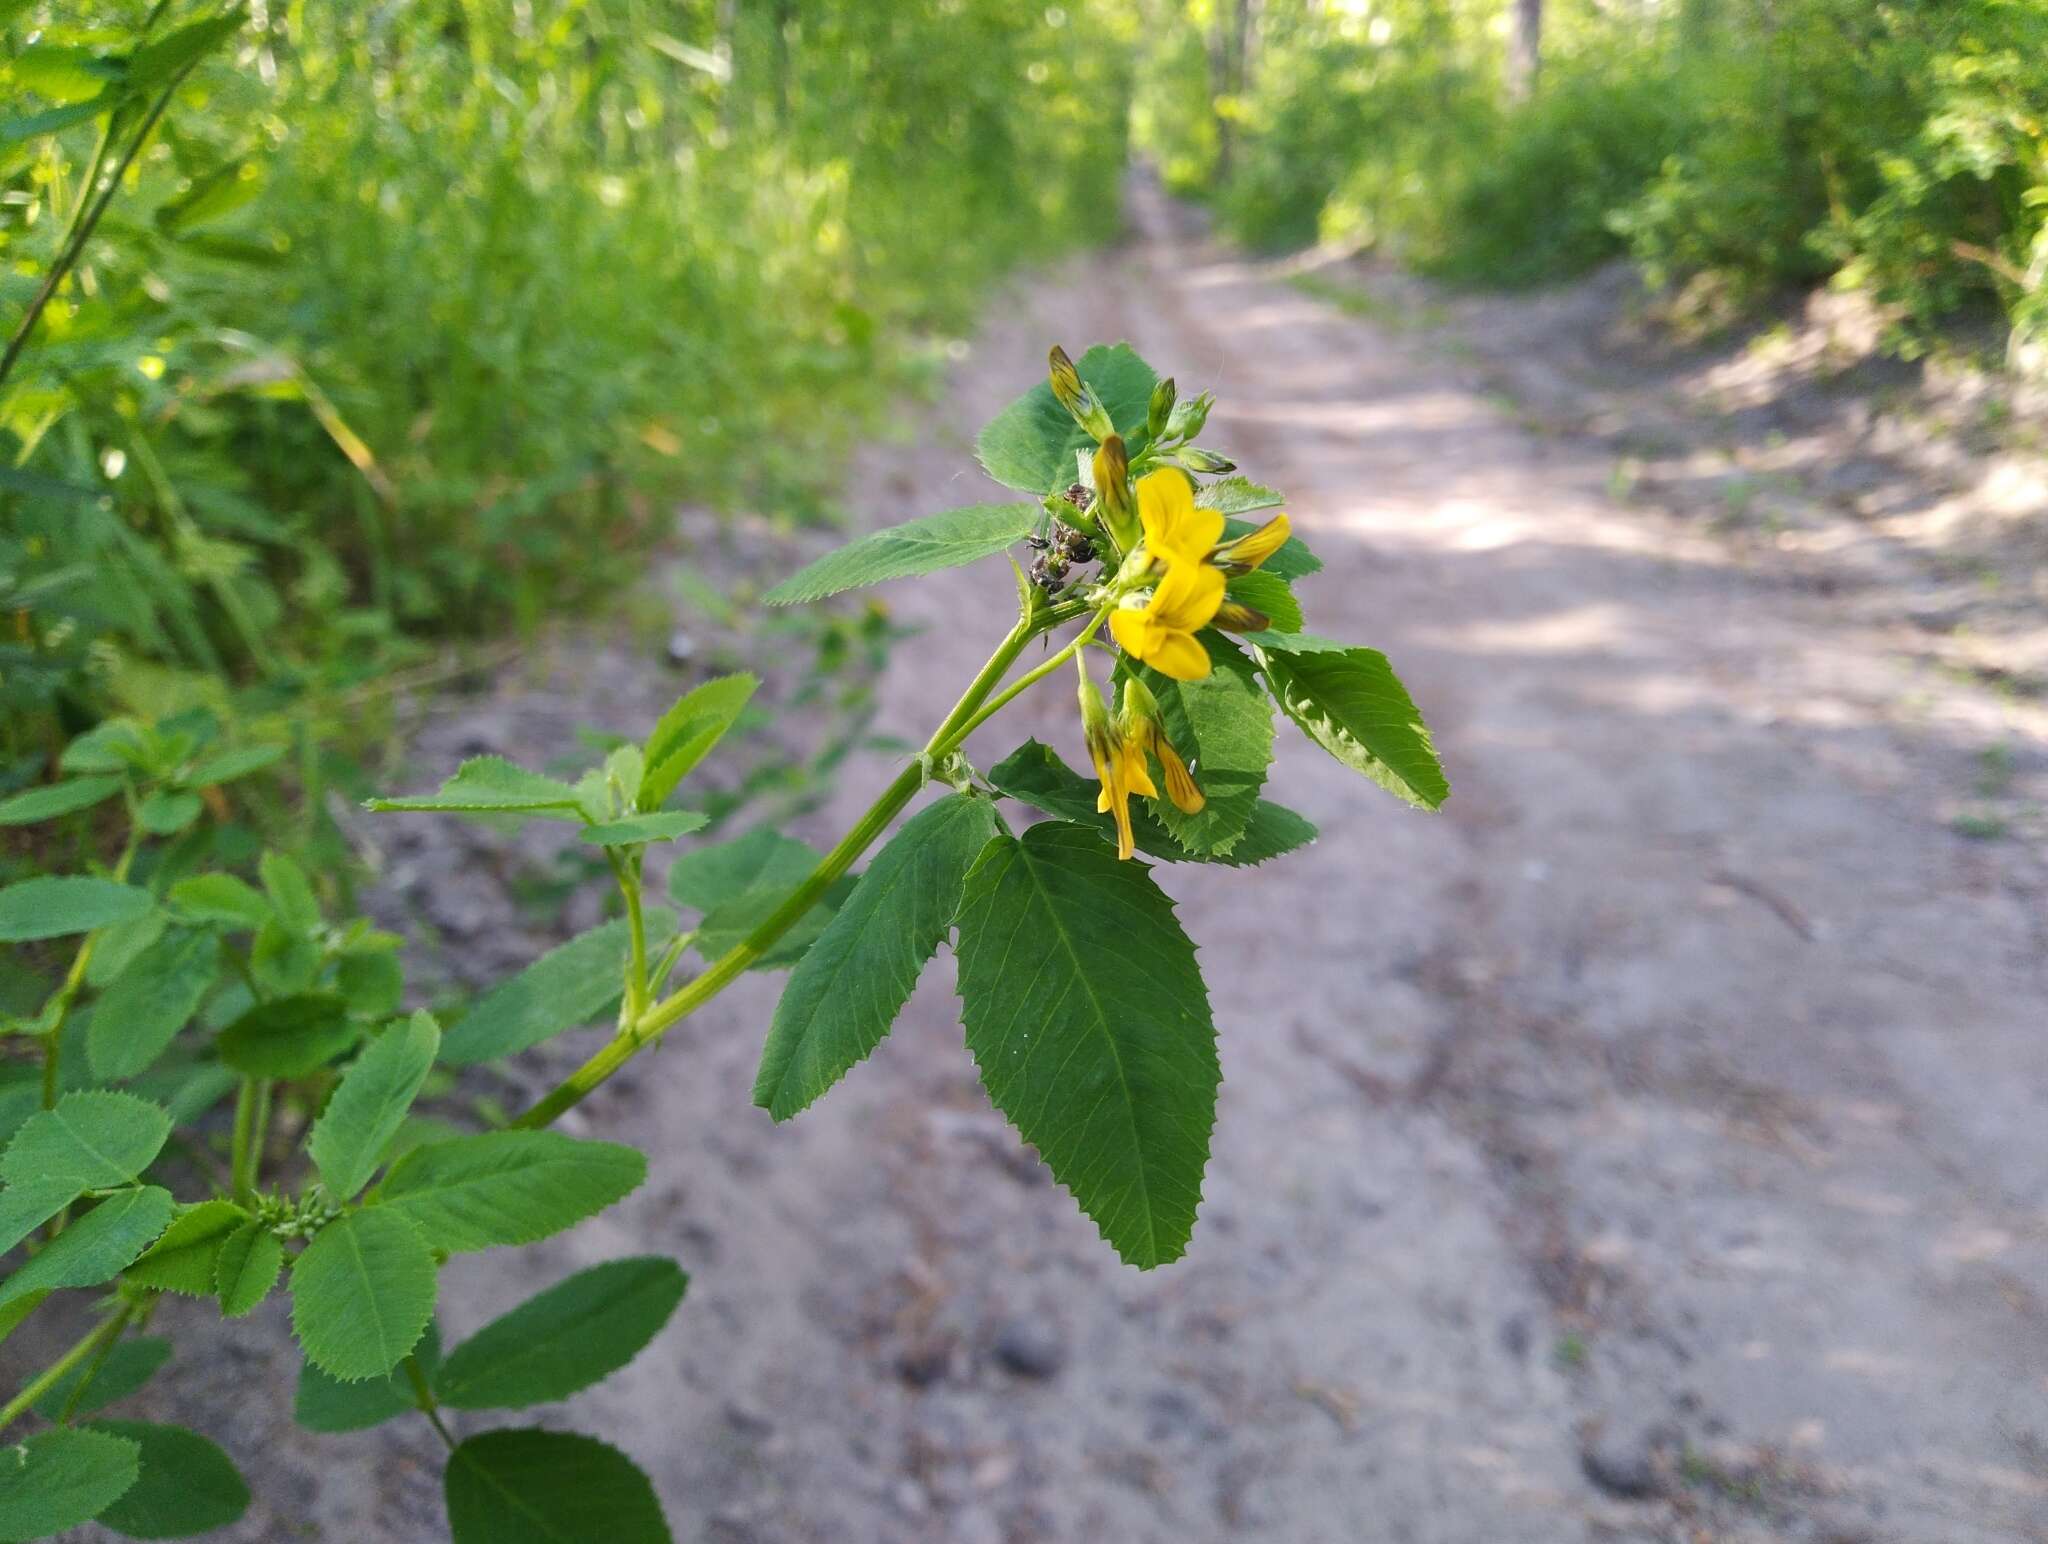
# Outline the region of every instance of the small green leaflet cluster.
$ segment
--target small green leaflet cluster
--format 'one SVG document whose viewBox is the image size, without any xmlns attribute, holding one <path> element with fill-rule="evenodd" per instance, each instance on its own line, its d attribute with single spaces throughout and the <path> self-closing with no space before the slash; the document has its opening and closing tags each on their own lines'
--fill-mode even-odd
<svg viewBox="0 0 2048 1544">
<path fill-rule="evenodd" d="M 942 941 L 955 938 L 965 1037 L 991 1096 L 1127 1262 L 1149 1268 L 1180 1256 L 1195 1221 L 1220 1075 L 1206 990 L 1191 945 L 1145 863 L 1116 861 L 1109 816 L 1095 810 L 1099 784 L 1071 770 L 1051 748 L 1029 740 L 974 786 L 933 803 L 904 824 L 830 916 L 818 916 L 772 1022 L 753 1094 L 779 1120 L 806 1108 L 880 1043 Z M 1181 683 L 1133 663 L 1159 704 L 1169 738 L 1194 767 L 1207 803 L 1192 816 L 1163 799 L 1132 809 L 1136 845 L 1152 859 L 1243 867 L 1277 857 L 1314 839 L 1312 824 L 1263 795 L 1273 754 L 1276 709 L 1326 751 L 1416 807 L 1437 808 L 1449 792 L 1425 725 L 1382 654 L 1307 634 L 1294 586 L 1323 565 L 1292 537 L 1256 572 L 1231 579 L 1230 594 L 1269 619 L 1264 631 L 1240 641 L 1212 629 L 1201 634 L 1213 666 L 1205 680 Z M 873 533 L 820 559 L 767 595 L 775 604 L 811 600 L 863 585 L 953 567 L 995 553 L 1035 529 L 1044 500 L 1087 472 L 1095 439 L 1042 383 L 1003 411 L 980 434 L 976 451 L 988 474 L 1030 501 L 953 510 Z M 1144 452 L 1156 374 L 1125 344 L 1089 349 L 1075 368 L 1135 459 Z M 1202 485 L 1197 502 L 1224 513 L 1229 538 L 1254 529 L 1245 516 L 1279 507 L 1280 495 L 1236 475 Z M 1054 818 L 1013 836 L 995 809 L 1002 796 Z"/>
<path fill-rule="evenodd" d="M 8 1029 L 50 1041 L 60 1097 L 42 1109 L 37 1076 L 0 1082 L 0 1255 L 21 1251 L 0 1285 L 0 1338 L 59 1289 L 108 1292 L 129 1325 L 145 1322 L 160 1293 L 206 1298 L 237 1320 L 284 1287 L 306 1363 L 301 1412 L 322 1427 L 321 1389 L 359 1426 L 367 1399 L 477 1411 L 518 1409 L 564 1398 L 624 1365 L 661 1327 L 683 1294 L 683 1273 L 668 1260 L 624 1260 L 570 1277 L 443 1357 L 432 1322 L 440 1264 L 451 1254 L 537 1242 L 631 1193 L 646 1173 L 638 1151 L 538 1129 L 461 1134 L 413 1106 L 450 1075 L 436 1068 L 503 1055 L 605 1013 L 619 1000 L 630 941 L 624 920 L 572 941 L 474 1004 L 446 1037 L 428 1014 L 403 1015 L 397 937 L 327 917 L 309 874 L 283 853 L 262 853 L 252 882 L 187 859 L 205 851 L 202 791 L 275 761 L 277 747 L 220 751 L 205 719 L 109 722 L 65 750 L 62 781 L 0 803 L 0 822 L 58 819 L 120 797 L 137 836 L 169 839 L 148 857 L 147 876 L 45 876 L 0 889 L 0 936 L 10 941 L 77 940 L 77 985 Z M 92 1518 L 113 1531 L 154 1539 L 221 1527 L 242 1513 L 250 1495 L 226 1453 L 185 1430 L 96 1417 L 98 1409 L 132 1393 L 168 1358 L 164 1341 L 115 1338 L 33 1402 L 50 1427 L 23 1438 L 0 1470 L 0 1540 L 39 1538 Z M 496 762 L 473 763 L 422 806 L 571 821 L 622 870 L 635 873 L 646 846 L 701 827 L 702 816 L 662 806 L 743 711 L 756 683 L 741 675 L 708 682 L 683 697 L 642 745 L 616 748 L 590 776 L 566 784 Z M 445 1476 L 452 1526 L 459 1541 L 557 1539 L 603 1518 L 626 1544 L 670 1538 L 649 1482 L 622 1454 L 589 1439 L 540 1429 L 486 1431 L 459 1444 Z M 306 1109 L 305 1186 L 294 1194 L 222 1182 L 216 1193 L 182 1204 L 152 1172 L 193 1149 L 167 1149 L 175 1126 L 193 1120 L 238 1086 Z M 649 909 L 643 939 L 653 949 L 679 945 L 669 912 Z"/>
</svg>

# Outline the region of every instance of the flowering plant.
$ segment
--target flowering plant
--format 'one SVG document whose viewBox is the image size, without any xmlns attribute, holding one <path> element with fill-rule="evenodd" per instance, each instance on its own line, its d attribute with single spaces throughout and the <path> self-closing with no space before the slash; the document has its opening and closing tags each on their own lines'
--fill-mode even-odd
<svg viewBox="0 0 2048 1544">
<path fill-rule="evenodd" d="M 956 509 L 869 534 L 808 566 L 767 596 L 790 605 L 1027 547 L 1014 623 L 924 745 L 826 854 L 766 828 L 686 851 L 670 866 L 668 907 L 646 893 L 645 856 L 708 823 L 672 800 L 749 704 L 756 682 L 744 673 L 707 681 L 574 782 L 487 757 L 466 762 L 435 792 L 372 801 L 371 808 L 566 822 L 605 857 L 618 888 L 621 915 L 546 954 L 446 1025 L 403 1004 L 397 939 L 328 914 L 309 874 L 278 852 L 254 865 L 258 884 L 200 866 L 198 841 L 219 786 L 274 761 L 276 747 L 220 748 L 204 715 L 149 725 L 110 720 L 65 749 L 62 780 L 0 802 L 0 824 L 28 824 L 119 801 L 131 833 L 109 873 L 33 878 L 0 890 L 0 940 L 79 940 L 59 987 L 6 1027 L 41 1058 L 39 1076 L 0 1097 L 0 1247 L 26 1256 L 0 1283 L 0 1339 L 58 1292 L 97 1293 L 100 1322 L 0 1408 L 0 1429 L 33 1413 L 44 1421 L 0 1466 L 0 1539 L 37 1538 L 92 1518 L 137 1537 L 173 1537 L 233 1521 L 249 1493 L 224 1452 L 183 1428 L 85 1417 L 141 1386 L 170 1350 L 139 1333 L 166 1292 L 210 1299 L 239 1319 L 286 1282 L 304 1363 L 296 1414 L 317 1431 L 354 1430 L 418 1410 L 448 1444 L 448 1522 L 457 1541 L 668 1540 L 653 1487 L 625 1455 L 589 1437 L 523 1425 L 457 1435 L 452 1412 L 515 1410 L 568 1397 L 624 1365 L 659 1331 L 685 1293 L 683 1272 L 658 1256 L 608 1261 L 556 1284 L 443 1354 L 434 1320 L 439 1267 L 451 1254 L 534 1243 L 603 1210 L 641 1183 L 647 1162 L 635 1148 L 546 1128 L 749 969 L 788 969 L 752 1094 L 776 1121 L 796 1116 L 875 1049 L 941 945 L 952 940 L 966 1040 L 991 1097 L 1128 1264 L 1152 1269 L 1182 1255 L 1195 1224 L 1221 1072 L 1197 953 L 1146 862 L 1259 865 L 1315 838 L 1309 821 L 1264 796 L 1277 715 L 1408 803 L 1434 808 L 1448 792 L 1426 728 L 1382 654 L 1307 633 L 1294 587 L 1321 566 L 1277 511 L 1281 498 L 1196 441 L 1211 412 L 1120 345 L 1051 356 L 1051 375 L 986 426 L 976 446 L 984 470 L 1025 499 Z M 489 1129 L 455 1133 L 413 1109 L 455 1069 L 516 1054 L 612 1010 L 614 1033 L 532 1108 Z M 965 759 L 965 739 L 1028 689 L 1072 665 L 1092 781 L 1034 740 L 983 773 Z M 224 1168 L 207 1158 L 212 1109 L 232 1092 Z M 1061 646 L 1011 678 L 1028 644 L 1060 635 Z M 1090 671 L 1108 663 L 1115 708 Z M 939 795 L 888 833 L 929 789 Z"/>
</svg>

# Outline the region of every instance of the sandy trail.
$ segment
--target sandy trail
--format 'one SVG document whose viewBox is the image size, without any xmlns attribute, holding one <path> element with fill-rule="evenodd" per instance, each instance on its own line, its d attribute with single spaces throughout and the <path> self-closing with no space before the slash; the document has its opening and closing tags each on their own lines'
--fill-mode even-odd
<svg viewBox="0 0 2048 1544">
<path fill-rule="evenodd" d="M 1671 518 L 1610 501 L 1604 454 L 1517 428 L 1431 355 L 1427 339 L 1348 320 L 1205 245 L 1141 190 L 1136 241 L 1019 292 L 976 344 L 929 429 L 861 467 L 857 508 L 874 524 L 986 496 L 966 452 L 973 428 L 1036 371 L 1046 345 L 1129 338 L 1158 366 L 1222 399 L 1208 439 L 1280 489 L 1327 570 L 1303 586 L 1315 630 L 1387 649 L 1431 719 L 1457 791 L 1439 818 L 1405 811 L 1283 727 L 1274 791 L 1323 827 L 1311 851 L 1250 873 L 1161 870 L 1210 973 L 1226 1076 L 1202 1219 L 1187 1260 L 1147 1276 L 1124 1270 L 980 1096 L 942 958 L 882 1050 L 810 1113 L 778 1130 L 745 1101 L 776 981 L 748 981 L 580 1110 L 570 1126 L 649 1145 L 654 1177 L 627 1205 L 516 1260 L 460 1259 L 447 1272 L 443 1321 L 456 1336 L 580 1262 L 662 1248 L 696 1273 L 686 1307 L 635 1366 L 560 1416 L 625 1446 L 655 1477 L 683 1539 L 739 1541 L 1162 1541 L 1990 1540 L 2048 1539 L 2048 1209 L 2048 881 L 2038 852 L 1954 836 L 1934 811 L 1989 737 L 2017 744 L 2028 776 L 2048 765 L 2048 731 L 1975 687 L 1911 674 L 1886 638 Z M 261 1381 L 290 1355 L 242 1351 L 230 1444 L 266 1493 L 240 1537 L 423 1541 L 438 1536 L 435 1465 L 418 1429 L 314 1440 L 284 1429 L 288 1400 Z M 880 728 L 921 738 L 1008 606 L 1008 572 L 987 565 L 887 592 L 903 619 L 929 628 L 891 667 Z M 984 767 L 1032 732 L 1080 755 L 1069 690 L 1049 685 L 973 750 Z M 181 1362 L 164 1397 L 216 1433 L 225 1373 Z M 888 771 L 868 756 L 804 836 L 833 836 Z"/>
</svg>

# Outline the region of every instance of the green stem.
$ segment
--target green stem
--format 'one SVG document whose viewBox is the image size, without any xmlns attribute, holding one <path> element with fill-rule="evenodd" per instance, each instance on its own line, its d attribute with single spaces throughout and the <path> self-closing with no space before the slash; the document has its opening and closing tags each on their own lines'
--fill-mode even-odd
<svg viewBox="0 0 2048 1544">
<path fill-rule="evenodd" d="M 438 1404 L 417 1355 L 407 1355 L 404 1363 L 419 1409 L 427 1418 L 446 1446 L 452 1451 L 456 1446 L 455 1440 L 440 1416 Z"/>
<path fill-rule="evenodd" d="M 1089 643 L 1109 613 L 1099 611 L 1084 630 L 1059 651 L 1049 657 L 993 698 L 961 727 L 939 753 L 952 749 L 1021 693 L 1056 670 Z"/>
<path fill-rule="evenodd" d="M 547 1126 L 621 1069 L 627 1062 L 738 977 L 814 906 L 824 893 L 885 830 L 927 780 L 931 759 L 946 752 L 960 737 L 1033 636 L 1078 614 L 1058 608 L 1018 621 L 926 744 L 924 752 L 896 776 L 859 820 L 801 884 L 762 923 L 694 979 L 623 1026 L 621 1033 L 512 1124 L 529 1129 Z"/>
<path fill-rule="evenodd" d="M 6 381 L 41 316 L 66 274 L 74 267 L 133 162 L 150 137 L 170 101 L 198 61 L 194 60 L 179 71 L 168 83 L 151 108 L 108 179 L 104 192 L 94 198 L 90 185 L 48 273 L 0 357 L 0 382 Z M 111 134 L 115 113 L 110 112 L 108 130 Z M 103 160 L 96 158 L 95 171 Z"/>
<path fill-rule="evenodd" d="M 641 878 L 636 861 L 621 856 L 613 849 L 607 848 L 606 853 L 625 901 L 630 930 L 630 960 L 625 984 L 623 1024 L 632 1024 L 644 1012 L 649 984 Z"/>
<path fill-rule="evenodd" d="M 270 1091 L 268 1079 L 243 1077 L 238 1091 L 233 1127 L 230 1170 L 234 1200 L 246 1205 L 255 1197 L 264 1128 L 267 1119 Z"/>
<path fill-rule="evenodd" d="M 0 1431 L 9 1426 L 72 1370 L 97 1353 L 103 1345 L 110 1345 L 126 1328 L 135 1311 L 134 1304 L 123 1304 L 115 1314 L 84 1337 L 48 1368 L 29 1383 L 12 1399 L 0 1408 Z"/>
</svg>

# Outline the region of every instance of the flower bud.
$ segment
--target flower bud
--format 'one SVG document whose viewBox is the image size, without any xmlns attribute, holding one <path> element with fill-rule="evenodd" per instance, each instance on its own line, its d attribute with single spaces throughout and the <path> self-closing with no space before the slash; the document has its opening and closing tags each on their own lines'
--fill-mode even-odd
<svg viewBox="0 0 2048 1544">
<path fill-rule="evenodd" d="M 1049 352 L 1049 379 L 1053 395 L 1075 420 L 1099 442 L 1114 434 L 1114 426 L 1107 412 L 1093 391 L 1081 379 L 1071 359 L 1062 348 L 1056 345 Z"/>
<path fill-rule="evenodd" d="M 1093 460 L 1092 470 L 1096 499 L 1093 509 L 1106 531 L 1122 553 L 1128 554 L 1139 542 L 1141 531 L 1128 480 L 1128 462 L 1124 443 L 1118 435 L 1110 434 L 1102 443 Z"/>
<path fill-rule="evenodd" d="M 1165 431 L 1168 438 L 1191 439 L 1200 433 L 1205 424 L 1214 401 L 1213 393 L 1204 392 L 1196 397 L 1177 402 L 1169 417 Z"/>
<path fill-rule="evenodd" d="M 1174 451 L 1169 459 L 1191 473 L 1217 475 L 1234 471 L 1236 466 L 1234 462 L 1218 453 L 1203 448 L 1188 446 Z"/>
<path fill-rule="evenodd" d="M 1213 549 L 1208 555 L 1208 562 L 1232 575 L 1239 575 L 1253 571 L 1274 554 L 1288 539 L 1291 532 L 1291 523 L 1287 514 L 1283 511 L 1255 529 Z"/>
<path fill-rule="evenodd" d="M 1149 402 L 1147 428 L 1149 437 L 1156 440 L 1163 434 L 1172 412 L 1176 398 L 1176 387 L 1173 378 L 1168 377 L 1159 381 L 1153 391 Z"/>
</svg>

